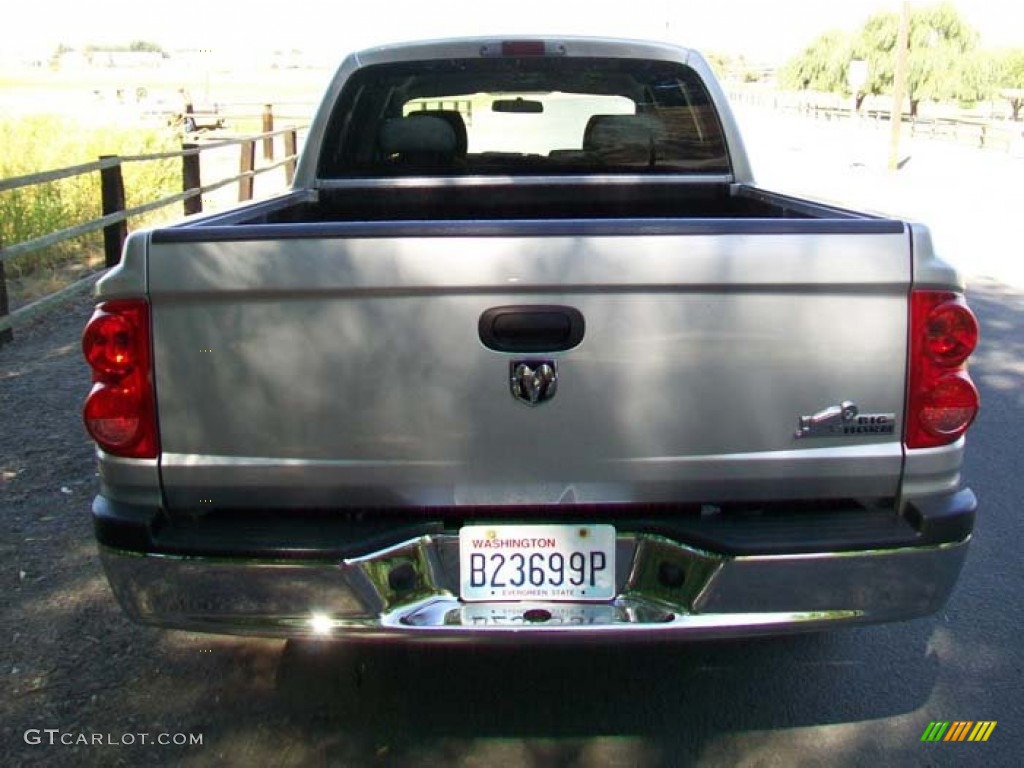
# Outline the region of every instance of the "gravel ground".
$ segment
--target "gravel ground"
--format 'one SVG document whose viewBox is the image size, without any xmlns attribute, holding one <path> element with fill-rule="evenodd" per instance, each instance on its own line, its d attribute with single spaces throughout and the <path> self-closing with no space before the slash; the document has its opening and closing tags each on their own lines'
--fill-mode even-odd
<svg viewBox="0 0 1024 768">
<path fill-rule="evenodd" d="M 211 722 L 232 718 L 236 710 L 263 713 L 268 728 L 274 717 L 266 711 L 282 643 L 225 640 L 138 627 L 124 618 L 106 584 L 98 559 L 88 509 L 96 488 L 93 451 L 78 414 L 90 377 L 79 352 L 78 337 L 92 307 L 86 297 L 17 332 L 14 343 L 0 348 L 0 578 L 5 587 L 0 595 L 0 675 L 6 676 L 0 697 L 0 765 L 46 764 L 133 765 L 155 761 L 179 762 L 193 758 L 210 759 L 227 748 L 211 731 Z M 205 733 L 203 747 L 152 746 L 140 744 L 163 735 Z M 135 745 L 60 744 L 94 739 L 93 733 L 108 741 L 137 741 Z M 188 681 L 203 681 L 193 688 Z"/>
</svg>

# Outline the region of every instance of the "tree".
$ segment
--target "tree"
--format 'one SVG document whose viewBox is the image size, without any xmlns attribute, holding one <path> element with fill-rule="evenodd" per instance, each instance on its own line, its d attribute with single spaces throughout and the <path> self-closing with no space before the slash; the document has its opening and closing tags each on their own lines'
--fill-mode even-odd
<svg viewBox="0 0 1024 768">
<path fill-rule="evenodd" d="M 743 55 L 734 56 L 729 54 L 713 51 L 709 51 L 704 54 L 707 61 L 714 71 L 719 80 L 741 80 L 748 83 L 760 81 L 764 76 L 764 70 L 750 64 Z"/>
<path fill-rule="evenodd" d="M 126 45 L 122 44 L 111 44 L 107 43 L 99 44 L 90 44 L 84 47 L 87 53 L 115 53 L 134 52 L 159 53 L 165 56 L 167 55 L 163 48 L 157 43 L 141 40 L 136 40 Z"/>
<path fill-rule="evenodd" d="M 154 42 L 139 40 L 135 40 L 129 44 L 128 49 L 132 52 L 142 52 L 157 53 L 164 54 L 164 49 L 160 45 Z"/>
<path fill-rule="evenodd" d="M 1012 111 L 1012 119 L 1018 122 L 1021 118 L 1021 111 L 1024 106 L 1024 49 L 1019 48 L 1001 51 L 994 56 L 994 81 L 1000 96 L 1009 100 Z"/>
<path fill-rule="evenodd" d="M 979 63 L 976 57 L 978 33 L 961 18 L 950 2 L 912 9 L 910 24 L 907 89 L 912 115 L 916 115 L 921 100 L 976 99 L 984 97 Z M 823 34 L 805 51 L 786 65 L 782 72 L 782 83 L 790 87 L 810 88 L 850 95 L 847 79 L 850 60 L 861 59 L 868 63 L 868 79 L 857 99 L 858 108 L 865 95 L 890 93 L 893 87 L 899 14 L 883 12 L 870 17 L 855 36 L 836 31 Z"/>
<path fill-rule="evenodd" d="M 853 40 L 849 34 L 840 30 L 832 30 L 821 35 L 813 41 L 803 53 L 786 64 L 779 72 L 780 83 L 785 87 L 844 93 L 848 95 L 847 74 L 849 63 L 853 58 Z"/>
<path fill-rule="evenodd" d="M 975 53 L 979 34 L 961 18 L 952 3 L 945 3 L 914 9 L 910 19 L 907 86 L 911 115 L 916 115 L 921 100 L 967 99 L 974 100 L 982 97 Z M 864 90 L 873 94 L 889 93 L 893 86 L 899 14 L 882 12 L 869 18 L 862 29 L 856 47 L 856 53 L 869 62 L 869 78 Z"/>
<path fill-rule="evenodd" d="M 724 80 L 727 76 L 730 69 L 732 58 L 728 54 L 712 51 L 707 51 L 705 55 L 706 60 L 720 80 Z"/>
</svg>

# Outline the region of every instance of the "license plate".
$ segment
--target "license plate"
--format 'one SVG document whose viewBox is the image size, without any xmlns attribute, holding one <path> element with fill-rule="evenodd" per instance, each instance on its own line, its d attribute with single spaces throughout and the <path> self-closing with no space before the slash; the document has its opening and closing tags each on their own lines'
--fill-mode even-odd
<svg viewBox="0 0 1024 768">
<path fill-rule="evenodd" d="M 615 597 L 615 531 L 612 525 L 585 525 L 484 525 L 463 527 L 460 531 L 460 596 L 465 601 L 604 601 Z"/>
</svg>

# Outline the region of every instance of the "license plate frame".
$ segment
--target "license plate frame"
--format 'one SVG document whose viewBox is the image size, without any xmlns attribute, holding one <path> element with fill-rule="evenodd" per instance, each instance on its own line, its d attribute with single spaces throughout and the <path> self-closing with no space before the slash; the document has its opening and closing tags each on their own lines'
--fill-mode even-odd
<svg viewBox="0 0 1024 768">
<path fill-rule="evenodd" d="M 616 596 L 616 530 L 609 524 L 577 523 L 573 524 L 475 524 L 462 527 L 459 532 L 460 580 L 460 598 L 467 602 L 529 601 L 534 602 L 601 602 L 611 600 Z"/>
</svg>

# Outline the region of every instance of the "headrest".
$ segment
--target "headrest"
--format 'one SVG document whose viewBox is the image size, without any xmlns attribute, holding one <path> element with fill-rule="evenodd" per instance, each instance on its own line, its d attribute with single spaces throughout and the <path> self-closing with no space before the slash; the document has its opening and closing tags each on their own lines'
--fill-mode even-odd
<svg viewBox="0 0 1024 768">
<path fill-rule="evenodd" d="M 431 116 L 419 116 L 415 117 L 393 118 L 385 121 L 381 127 L 379 137 L 380 148 L 385 156 L 396 155 L 443 155 L 454 156 L 457 143 L 455 132 L 447 120 Z"/>
<path fill-rule="evenodd" d="M 649 149 L 662 132 L 662 127 L 656 118 L 645 114 L 616 114 L 612 115 L 594 115 L 590 117 L 584 133 L 583 146 L 584 151 L 597 152 L 614 150 L 644 148 Z"/>
<path fill-rule="evenodd" d="M 468 137 L 466 124 L 462 114 L 456 110 L 429 109 L 412 112 L 407 116 L 412 117 L 434 117 L 442 119 L 449 123 L 454 131 L 456 139 L 456 144 L 455 151 L 457 156 L 465 156 L 468 148 Z"/>
</svg>

